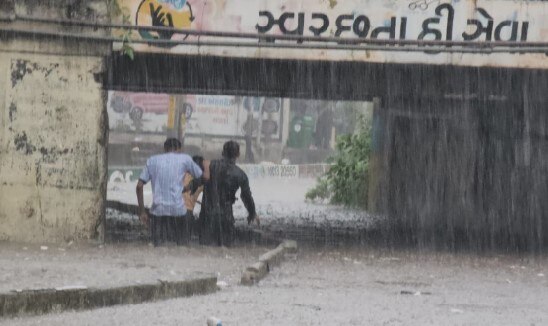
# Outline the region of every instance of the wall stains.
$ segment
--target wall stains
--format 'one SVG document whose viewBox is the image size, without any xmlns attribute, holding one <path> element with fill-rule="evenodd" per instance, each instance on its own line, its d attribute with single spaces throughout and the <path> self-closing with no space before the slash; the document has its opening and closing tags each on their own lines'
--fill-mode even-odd
<svg viewBox="0 0 548 326">
<path fill-rule="evenodd" d="M 65 106 L 58 106 L 60 107 L 56 107 L 55 110 L 56 115 L 55 117 L 58 122 L 60 122 L 64 120 L 66 121 L 70 119 L 70 114 L 69 116 L 68 108 Z"/>
<path fill-rule="evenodd" d="M 68 148 L 62 149 L 58 149 L 53 147 L 49 148 L 41 147 L 39 150 L 42 155 L 42 161 L 48 163 L 53 163 L 58 161 L 59 157 L 67 154 L 70 152 Z"/>
<path fill-rule="evenodd" d="M 16 107 L 15 103 L 12 102 L 9 107 L 9 118 L 10 122 L 13 122 L 14 120 L 14 116 L 17 111 L 17 107 Z"/>
<path fill-rule="evenodd" d="M 23 78 L 27 73 L 31 73 L 32 71 L 31 69 L 27 67 L 29 61 L 25 60 L 18 60 L 14 62 L 12 62 L 11 69 L 11 77 L 12 87 L 15 87 L 19 81 L 21 81 Z"/>
<path fill-rule="evenodd" d="M 24 206 L 21 207 L 20 210 L 21 215 L 27 218 L 30 218 L 34 216 L 36 211 L 35 210 L 31 201 L 29 200 L 27 200 L 24 205 Z"/>
<path fill-rule="evenodd" d="M 105 77 L 105 73 L 101 72 L 96 72 L 98 73 L 93 73 L 93 77 L 95 82 L 102 85 L 106 79 Z"/>
<path fill-rule="evenodd" d="M 36 63 L 32 63 L 28 60 L 23 60 L 19 59 L 19 60 L 12 61 L 11 68 L 11 77 L 12 87 L 14 87 L 28 74 L 30 74 L 34 71 L 39 71 L 43 73 L 46 79 L 55 69 L 59 67 L 59 63 L 52 64 L 48 67 L 41 66 Z"/>
<path fill-rule="evenodd" d="M 42 167 L 39 161 L 35 163 L 36 177 L 36 181 L 35 179 L 36 186 L 41 186 L 42 184 Z"/>
<path fill-rule="evenodd" d="M 31 144 L 28 140 L 26 133 L 24 131 L 21 133 L 19 133 L 15 136 L 14 141 L 15 146 L 17 151 L 21 151 L 27 155 L 31 155 L 36 149 L 36 147 Z"/>
</svg>

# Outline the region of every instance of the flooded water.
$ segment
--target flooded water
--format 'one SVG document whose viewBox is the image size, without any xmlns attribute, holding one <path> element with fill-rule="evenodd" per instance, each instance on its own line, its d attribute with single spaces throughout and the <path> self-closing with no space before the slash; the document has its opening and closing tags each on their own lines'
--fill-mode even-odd
<svg viewBox="0 0 548 326">
<path fill-rule="evenodd" d="M 273 178 L 259 178 L 250 180 L 250 184 L 256 203 L 257 212 L 261 220 L 260 230 L 265 231 L 279 238 L 288 238 L 321 245 L 358 244 L 367 244 L 365 234 L 369 231 L 376 231 L 382 224 L 382 218 L 357 209 L 352 209 L 339 206 L 309 202 L 305 200 L 305 193 L 316 184 L 316 179 L 310 178 L 289 179 Z M 135 214 L 124 213 L 111 209 L 107 209 L 107 233 L 111 239 L 119 239 L 148 241 L 147 231 L 142 228 Z M 134 183 L 111 183 L 109 186 L 108 199 L 128 204 L 136 205 Z M 247 229 L 247 212 L 242 202 L 238 200 L 234 206 L 234 213 L 237 226 L 243 230 Z M 145 203 L 149 204 L 152 200 L 150 189 L 145 188 Z M 199 204 L 195 210 L 195 215 L 199 215 Z"/>
</svg>

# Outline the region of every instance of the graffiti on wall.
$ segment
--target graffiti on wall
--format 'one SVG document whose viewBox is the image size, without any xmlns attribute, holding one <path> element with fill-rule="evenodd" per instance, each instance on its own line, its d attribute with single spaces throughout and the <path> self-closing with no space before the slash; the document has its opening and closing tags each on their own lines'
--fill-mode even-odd
<svg viewBox="0 0 548 326">
<path fill-rule="evenodd" d="M 195 18 L 193 13 L 191 4 L 185 0 L 143 0 L 139 5 L 136 11 L 135 18 L 135 25 L 140 26 L 167 27 L 181 29 L 190 28 Z M 146 39 L 163 39 L 167 40 L 172 39 L 174 33 L 170 31 L 157 31 L 139 30 L 139 34 Z"/>
</svg>

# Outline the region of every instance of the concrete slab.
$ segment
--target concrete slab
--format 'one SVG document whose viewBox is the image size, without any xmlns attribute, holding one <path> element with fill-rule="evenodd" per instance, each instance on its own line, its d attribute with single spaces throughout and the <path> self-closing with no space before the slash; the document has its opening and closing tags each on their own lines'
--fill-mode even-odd
<svg viewBox="0 0 548 326">
<path fill-rule="evenodd" d="M 267 275 L 271 271 L 272 267 L 279 265 L 284 258 L 286 253 L 295 253 L 297 250 L 297 242 L 292 240 L 284 240 L 274 249 L 267 252 L 259 257 L 259 261 L 246 268 L 241 279 L 241 285 L 253 285 L 257 283 Z"/>
<path fill-rule="evenodd" d="M 0 293 L 0 317 L 10 317 L 26 315 L 37 315 L 68 310 L 80 310 L 104 307 L 123 304 L 134 304 L 212 293 L 217 290 L 217 279 L 214 275 L 210 277 L 199 277 L 177 282 L 169 282 L 159 281 L 153 284 L 134 285 L 122 287 L 105 288 L 61 289 L 28 290 L 19 292 Z"/>
</svg>

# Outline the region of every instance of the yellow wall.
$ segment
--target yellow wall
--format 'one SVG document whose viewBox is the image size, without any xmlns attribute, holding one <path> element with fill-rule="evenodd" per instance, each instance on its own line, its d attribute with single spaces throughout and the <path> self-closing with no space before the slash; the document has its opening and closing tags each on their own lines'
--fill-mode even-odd
<svg viewBox="0 0 548 326">
<path fill-rule="evenodd" d="M 102 73 L 105 69 L 103 57 L 92 50 L 94 46 L 64 43 L 55 44 L 47 40 L 27 40 L 15 38 L 0 40 L 0 240 L 39 242 L 53 242 L 102 237 L 107 165 L 106 156 L 107 133 L 106 98 L 102 86 Z"/>
</svg>

